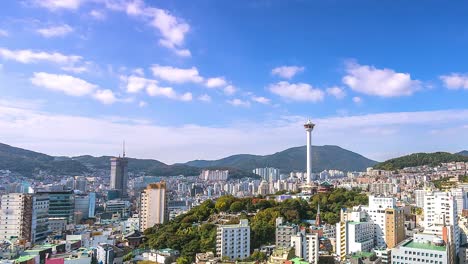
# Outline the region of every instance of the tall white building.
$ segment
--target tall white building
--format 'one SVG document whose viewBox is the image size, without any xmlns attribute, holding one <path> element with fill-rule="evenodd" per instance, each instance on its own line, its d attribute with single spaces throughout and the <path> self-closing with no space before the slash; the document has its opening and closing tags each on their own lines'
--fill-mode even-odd
<svg viewBox="0 0 468 264">
<path fill-rule="evenodd" d="M 229 170 L 203 170 L 200 174 L 199 178 L 206 181 L 225 181 L 228 179 L 229 175 Z"/>
<path fill-rule="evenodd" d="M 10 194 L 6 194 L 1 196 L 0 219 L 0 240 L 4 239 L 8 240 L 15 237 L 31 242 L 35 241 L 36 224 L 37 224 L 36 214 L 34 209 L 34 198 L 31 194 L 14 193 Z"/>
<path fill-rule="evenodd" d="M 396 202 L 395 198 L 391 197 L 369 196 L 369 206 L 363 209 L 368 212 L 370 222 L 376 224 L 375 229 L 375 237 L 376 247 L 385 247 L 386 245 L 385 239 L 386 233 L 386 214 L 385 209 L 391 209 L 396 208 Z"/>
<path fill-rule="evenodd" d="M 169 214 L 168 210 L 166 192 L 166 182 L 161 182 L 159 183 L 155 183 L 149 184 L 145 190 L 141 193 L 140 200 L 140 227 L 142 231 L 148 228 L 152 227 L 156 224 L 162 224 L 168 221 Z"/>
<path fill-rule="evenodd" d="M 239 224 L 231 225 L 219 225 L 217 229 L 216 249 L 218 257 L 227 257 L 232 260 L 241 259 L 247 258 L 250 254 L 250 227 L 247 219 L 241 219 Z"/>
<path fill-rule="evenodd" d="M 457 206 L 457 213 L 458 215 L 462 215 L 463 209 L 465 209 L 467 206 L 467 193 L 464 188 L 454 188 L 450 191 L 456 202 Z"/>
<path fill-rule="evenodd" d="M 424 198 L 426 191 L 427 190 L 416 190 L 414 191 L 415 197 L 415 202 L 417 207 L 423 208 L 424 206 Z"/>
<path fill-rule="evenodd" d="M 446 226 L 450 226 L 449 242 L 449 246 L 455 250 L 454 254 L 459 253 L 460 241 L 460 230 L 458 225 L 457 206 L 456 198 L 450 192 L 429 192 L 425 194 L 424 205 L 424 220 L 423 225 L 425 234 L 426 233 L 442 236 L 443 235 L 443 231 Z"/>
<path fill-rule="evenodd" d="M 341 220 L 336 225 L 336 245 L 335 250 L 337 254 L 343 261 L 346 255 L 357 252 L 370 252 L 375 246 L 375 224 L 370 222 L 369 223 L 368 214 L 364 211 L 349 211 L 345 209 L 342 209 L 341 214 Z"/>
<path fill-rule="evenodd" d="M 268 182 L 272 182 L 276 181 L 280 179 L 280 170 L 276 168 L 273 168 L 268 167 L 264 168 L 257 168 L 253 170 L 253 173 L 258 175 L 262 177 L 262 179 Z"/>
<path fill-rule="evenodd" d="M 319 242 L 318 238 L 318 234 L 306 234 L 304 229 L 296 234 L 291 236 L 291 246 L 294 247 L 296 256 L 304 259 L 310 263 L 317 264 L 318 262 Z"/>
</svg>

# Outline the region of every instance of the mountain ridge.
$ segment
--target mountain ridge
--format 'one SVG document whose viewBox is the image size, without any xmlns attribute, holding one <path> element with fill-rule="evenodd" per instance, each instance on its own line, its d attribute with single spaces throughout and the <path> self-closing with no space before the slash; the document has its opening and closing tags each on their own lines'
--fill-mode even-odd
<svg viewBox="0 0 468 264">
<path fill-rule="evenodd" d="M 306 171 L 306 146 L 294 147 L 268 155 L 237 154 L 216 160 L 195 160 L 183 163 L 187 165 L 196 167 L 225 166 L 234 167 L 247 170 L 252 170 L 259 167 L 272 167 L 279 168 L 282 172 L 301 171 Z M 338 146 L 330 145 L 323 146 L 312 146 L 312 167 L 314 172 L 319 172 L 328 169 L 334 169 L 346 171 L 361 171 L 378 163 L 359 154 L 342 148 Z"/>
<path fill-rule="evenodd" d="M 252 176 L 251 171 L 258 167 L 278 167 L 285 173 L 292 171 L 305 171 L 306 163 L 306 146 L 291 148 L 268 155 L 239 154 L 230 156 L 216 161 L 197 160 L 169 165 L 157 160 L 130 158 L 128 168 L 130 172 L 142 172 L 153 176 L 174 175 L 198 175 L 202 169 L 229 169 L 234 175 L 245 176 Z M 70 157 L 61 156 L 57 157 L 0 143 L 0 169 L 6 169 L 30 177 L 36 174 L 41 170 L 60 175 L 78 175 L 89 172 L 95 169 L 108 170 L 110 166 L 110 156 L 95 157 L 90 155 L 85 155 Z M 346 171 L 361 170 L 377 163 L 361 155 L 337 146 L 325 145 L 327 146 L 313 146 L 313 167 L 317 172 L 326 169 L 337 169 Z"/>
</svg>

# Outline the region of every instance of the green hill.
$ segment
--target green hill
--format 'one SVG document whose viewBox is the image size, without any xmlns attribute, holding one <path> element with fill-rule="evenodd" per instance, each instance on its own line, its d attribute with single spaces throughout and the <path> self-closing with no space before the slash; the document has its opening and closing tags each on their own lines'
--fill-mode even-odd
<svg viewBox="0 0 468 264">
<path fill-rule="evenodd" d="M 0 143 L 0 169 L 6 169 L 26 176 L 30 176 L 41 171 L 47 171 L 54 174 L 75 175 L 89 171 L 82 163 L 69 159 L 58 158 L 44 154 L 15 147 Z"/>
<path fill-rule="evenodd" d="M 424 166 L 422 165 L 437 166 L 441 164 L 441 163 L 463 161 L 468 161 L 468 157 L 456 154 L 452 154 L 447 152 L 437 152 L 433 153 L 416 153 L 388 160 L 384 162 L 378 164 L 374 166 L 374 169 L 390 170 L 394 170 L 401 169 L 407 167 Z"/>
<path fill-rule="evenodd" d="M 243 154 L 230 156 L 219 160 L 196 160 L 185 163 L 187 165 L 197 167 L 231 167 L 246 170 L 252 170 L 259 167 L 272 167 L 279 168 L 282 172 L 301 171 L 306 171 L 306 146 L 292 148 L 273 154 L 264 156 L 260 155 Z M 319 172 L 328 169 L 336 169 L 346 171 L 364 171 L 367 167 L 371 167 L 378 162 L 369 159 L 363 156 L 348 150 L 336 146 L 326 145 L 324 146 L 312 146 L 312 167 L 315 172 Z"/>
</svg>

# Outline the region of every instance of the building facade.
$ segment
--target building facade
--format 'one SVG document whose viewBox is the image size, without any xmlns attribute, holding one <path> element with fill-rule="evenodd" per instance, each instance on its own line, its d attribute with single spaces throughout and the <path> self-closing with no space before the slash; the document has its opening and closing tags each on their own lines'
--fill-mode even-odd
<svg viewBox="0 0 468 264">
<path fill-rule="evenodd" d="M 283 218 L 281 217 L 280 217 L 276 219 L 276 230 L 275 234 L 276 238 L 276 247 L 279 248 L 289 248 L 291 245 L 291 236 L 295 235 L 299 231 L 297 225 L 289 223 L 285 223 Z"/>
<path fill-rule="evenodd" d="M 227 257 L 232 260 L 241 259 L 247 258 L 250 254 L 250 227 L 247 219 L 241 219 L 239 224 L 233 225 L 219 225 L 217 229 L 216 249 L 218 257 Z"/>
<path fill-rule="evenodd" d="M 128 197 L 127 189 L 128 177 L 128 170 L 127 172 L 128 165 L 128 160 L 125 156 L 125 152 L 123 156 L 124 157 L 113 157 L 110 159 L 111 163 L 110 187 L 110 188 L 119 192 L 120 198 L 124 198 Z"/>
<path fill-rule="evenodd" d="M 149 184 L 145 190 L 141 193 L 140 198 L 140 227 L 142 231 L 157 224 L 162 224 L 169 220 L 169 213 L 167 200 L 166 187 L 166 182 L 161 182 L 159 183 L 155 183 Z"/>
<path fill-rule="evenodd" d="M 11 194 L 6 194 L 1 196 L 0 219 L 0 239 L 4 239 L 9 240 L 13 238 L 18 238 L 30 242 L 35 242 L 36 222 L 37 220 L 33 209 L 34 203 L 34 198 L 31 194 L 13 193 Z"/>
</svg>

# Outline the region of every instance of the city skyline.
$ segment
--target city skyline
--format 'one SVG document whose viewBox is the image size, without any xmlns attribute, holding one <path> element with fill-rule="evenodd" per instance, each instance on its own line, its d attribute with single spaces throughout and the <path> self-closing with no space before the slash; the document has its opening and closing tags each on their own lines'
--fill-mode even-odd
<svg viewBox="0 0 468 264">
<path fill-rule="evenodd" d="M 463 55 L 468 42 L 465 32 L 468 20 L 462 12 L 467 5 L 461 2 L 443 3 L 439 1 L 428 1 L 422 9 L 418 3 L 397 2 L 376 4 L 369 1 L 346 3 L 331 2 L 277 1 L 232 2 L 214 3 L 207 1 L 188 3 L 183 1 L 161 2 L 136 1 L 30 0 L 21 2 L 13 1 L 2 4 L 0 28 L 0 128 L 2 132 L 0 142 L 53 155 L 118 155 L 122 139 L 127 140 L 130 157 L 158 159 L 169 164 L 197 159 L 216 159 L 239 153 L 268 154 L 304 144 L 303 123 L 309 118 L 318 125 L 314 132 L 314 145 L 337 145 L 378 161 L 410 153 L 440 151 L 457 152 L 468 148 L 461 143 L 468 141 L 468 110 L 466 103 L 468 80 Z"/>
</svg>

